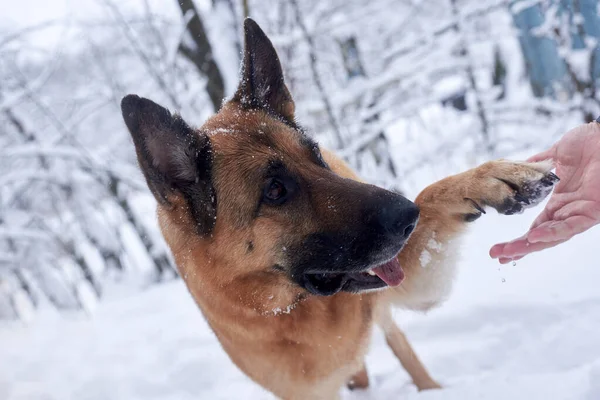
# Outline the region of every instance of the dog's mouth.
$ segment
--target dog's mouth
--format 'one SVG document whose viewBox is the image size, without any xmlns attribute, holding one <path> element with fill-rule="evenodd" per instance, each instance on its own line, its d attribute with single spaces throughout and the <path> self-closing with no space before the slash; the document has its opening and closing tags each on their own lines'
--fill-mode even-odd
<svg viewBox="0 0 600 400">
<path fill-rule="evenodd" d="M 304 274 L 304 287 L 310 292 L 317 295 L 326 296 L 332 295 L 340 291 L 344 291 L 357 293 L 366 290 L 382 288 L 388 286 L 397 286 L 404 280 L 404 272 L 400 264 L 397 255 L 390 260 L 380 265 L 358 272 L 353 272 L 341 273 L 337 272 L 315 273 L 308 273 Z"/>
</svg>

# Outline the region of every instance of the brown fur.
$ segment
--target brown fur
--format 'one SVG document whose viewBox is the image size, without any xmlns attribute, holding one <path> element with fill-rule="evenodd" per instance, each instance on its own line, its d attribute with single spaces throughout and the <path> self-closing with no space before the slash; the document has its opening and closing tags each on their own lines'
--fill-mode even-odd
<svg viewBox="0 0 600 400">
<path fill-rule="evenodd" d="M 412 299 L 420 299 L 420 294 L 415 292 L 435 285 L 428 270 L 418 264 L 419 257 L 434 232 L 442 247 L 459 237 L 465 226 L 464 215 L 478 212 L 470 199 L 481 205 L 500 205 L 515 192 L 499 178 L 520 185 L 542 178 L 549 167 L 499 161 L 485 164 L 478 168 L 443 180 L 425 189 L 416 200 L 421 210 L 421 218 L 416 230 L 400 256 L 407 280 L 399 287 L 377 292 L 359 294 L 339 293 L 331 297 L 303 296 L 303 290 L 291 284 L 285 277 L 264 269 L 264 265 L 273 265 L 271 244 L 283 236 L 282 226 L 267 219 L 249 227 L 243 216 L 250 213 L 255 202 L 253 198 L 239 198 L 240 189 L 253 180 L 242 171 L 258 170 L 264 148 L 253 149 L 253 143 L 244 143 L 243 138 L 259 128 L 277 133 L 277 146 L 302 165 L 306 156 L 290 128 L 261 112 L 246 113 L 241 121 L 236 104 L 229 104 L 201 129 L 216 132 L 210 137 L 216 152 L 235 160 L 216 164 L 216 189 L 222 199 L 213 238 L 208 242 L 194 235 L 184 205 L 168 210 L 159 207 L 160 226 L 190 291 L 226 351 L 236 365 L 257 382 L 283 398 L 334 398 L 339 388 L 355 374 L 359 373 L 357 380 L 364 381 L 364 371 L 360 373 L 373 324 L 378 320 L 384 329 L 388 343 L 420 389 L 440 387 L 431 378 L 414 353 L 404 335 L 393 322 L 389 314 L 389 302 L 410 308 L 427 309 L 443 300 L 434 288 L 424 303 L 413 304 Z M 358 179 L 348 166 L 329 152 L 324 152 L 324 157 L 333 171 L 342 176 Z M 305 221 L 300 225 L 286 228 L 303 233 Z M 246 246 L 250 240 L 255 249 L 250 254 Z M 228 132 L 220 132 L 221 125 L 231 127 Z M 447 256 L 443 251 L 435 256 L 442 259 Z M 227 198 L 226 193 L 232 193 L 233 198 Z"/>
<path fill-rule="evenodd" d="M 397 287 L 358 293 L 339 292 L 330 296 L 313 296 L 290 278 L 289 256 L 301 238 L 318 231 L 345 230 L 361 211 L 354 200 L 375 188 L 362 183 L 349 167 L 332 153 L 322 150 L 326 166 L 293 121 L 293 104 L 281 77 L 281 69 L 268 40 L 256 25 L 251 22 L 246 25 L 246 44 L 257 42 L 262 54 L 275 59 L 275 64 L 247 51 L 242 83 L 235 97 L 198 130 L 193 130 L 152 102 L 132 95 L 123 100 L 123 114 L 134 139 L 139 159 L 149 184 L 158 201 L 158 217 L 162 233 L 173 254 L 180 273 L 193 297 L 231 360 L 252 379 L 283 399 L 334 399 L 344 383 L 356 388 L 368 387 L 368 375 L 363 363 L 374 323 L 381 325 L 390 347 L 419 389 L 439 388 L 420 362 L 405 336 L 391 318 L 390 305 L 425 311 L 442 302 L 449 294 L 453 276 L 457 243 L 467 223 L 479 217 L 486 206 L 507 214 L 519 211 L 527 204 L 540 202 L 554 182 L 549 165 L 495 161 L 428 186 L 415 200 L 420 209 L 420 221 L 399 257 L 406 275 L 403 283 Z M 263 170 L 274 160 L 281 161 L 298 182 L 298 191 L 293 204 L 282 207 L 260 206 L 261 188 L 264 184 Z M 258 100 L 250 101 L 248 96 L 263 96 Z"/>
</svg>

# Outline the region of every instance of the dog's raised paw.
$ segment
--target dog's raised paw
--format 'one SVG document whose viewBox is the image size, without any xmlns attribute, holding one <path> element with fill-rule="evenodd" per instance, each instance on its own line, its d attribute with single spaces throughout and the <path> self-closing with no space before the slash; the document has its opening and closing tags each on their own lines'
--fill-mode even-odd
<svg viewBox="0 0 600 400">
<path fill-rule="evenodd" d="M 536 206 L 546 198 L 552 191 L 559 179 L 560 178 L 551 171 L 554 165 L 550 162 L 540 162 L 536 163 L 514 163 L 514 171 L 507 176 L 498 178 L 512 189 L 513 195 L 506 198 L 504 202 L 498 211 L 506 215 L 510 215 L 520 213 L 526 209 Z"/>
<path fill-rule="evenodd" d="M 481 166 L 479 170 L 480 178 L 487 182 L 481 187 L 486 191 L 479 195 L 478 202 L 473 196 L 469 200 L 474 201 L 479 204 L 495 208 L 500 214 L 511 215 L 521 213 L 526 209 L 536 206 L 550 194 L 559 179 L 552 171 L 553 165 L 551 161 L 536 162 L 538 163 L 514 162 L 501 160 L 487 163 Z"/>
</svg>

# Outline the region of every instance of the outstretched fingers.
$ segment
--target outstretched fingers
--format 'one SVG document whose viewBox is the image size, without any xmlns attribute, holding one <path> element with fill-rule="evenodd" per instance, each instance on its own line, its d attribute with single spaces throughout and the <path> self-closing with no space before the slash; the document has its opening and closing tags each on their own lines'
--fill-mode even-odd
<svg viewBox="0 0 600 400">
<path fill-rule="evenodd" d="M 519 259 L 530 252 L 532 242 L 529 238 L 530 232 L 539 226 L 550 221 L 550 213 L 547 206 L 538 216 L 532 224 L 529 231 L 520 237 L 508 242 L 498 243 L 491 248 L 489 253 L 492 258 L 497 258 L 501 264 L 506 264 L 512 261 L 517 261 L 516 256 Z"/>
<path fill-rule="evenodd" d="M 520 259 L 529 254 L 553 247 L 566 241 L 566 239 L 547 242 L 542 242 L 532 243 L 527 240 L 527 235 L 525 235 L 520 238 L 510 242 L 497 244 L 490 249 L 490 257 L 499 259 L 500 262 L 504 264 Z"/>
<path fill-rule="evenodd" d="M 509 258 L 501 257 L 499 259 L 500 264 L 506 264 L 517 261 L 523 258 L 525 256 L 517 256 L 513 258 Z"/>
<path fill-rule="evenodd" d="M 586 216 L 576 215 L 567 218 L 561 221 L 550 221 L 543 223 L 536 227 L 531 229 L 527 236 L 527 240 L 531 243 L 546 243 L 560 241 L 566 241 L 574 236 L 587 230 L 595 224 L 594 220 Z"/>
</svg>

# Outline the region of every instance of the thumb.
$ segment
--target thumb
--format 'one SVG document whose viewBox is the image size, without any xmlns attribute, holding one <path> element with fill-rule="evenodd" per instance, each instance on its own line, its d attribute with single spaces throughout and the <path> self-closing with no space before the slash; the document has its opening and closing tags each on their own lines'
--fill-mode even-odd
<svg viewBox="0 0 600 400">
<path fill-rule="evenodd" d="M 537 154 L 531 157 L 526 161 L 530 162 L 537 162 L 555 158 L 554 157 L 555 151 L 555 146 L 553 146 L 553 147 L 547 150 Z"/>
</svg>

